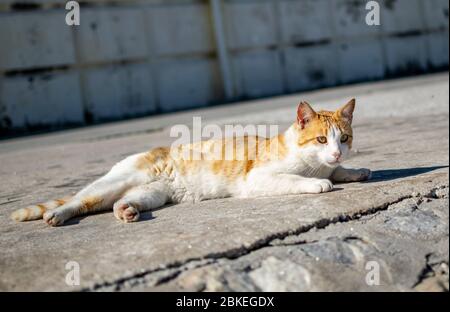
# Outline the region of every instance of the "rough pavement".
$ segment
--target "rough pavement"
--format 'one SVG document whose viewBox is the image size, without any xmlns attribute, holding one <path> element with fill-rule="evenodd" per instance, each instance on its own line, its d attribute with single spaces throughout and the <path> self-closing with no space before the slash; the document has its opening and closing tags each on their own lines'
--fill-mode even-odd
<svg viewBox="0 0 450 312">
<path fill-rule="evenodd" d="M 0 290 L 120 290 L 131 291 L 154 290 L 268 290 L 328 291 L 338 290 L 393 291 L 404 290 L 437 291 L 448 290 L 449 236 L 448 218 L 449 108 L 448 73 L 329 89 L 213 108 L 152 117 L 54 133 L 0 141 Z M 295 116 L 295 106 L 301 99 L 309 101 L 317 107 L 333 108 L 356 96 L 354 156 L 346 165 L 357 167 L 367 167 L 373 170 L 373 180 L 366 183 L 338 184 L 334 192 L 323 194 L 251 199 L 222 199 L 193 204 L 173 205 L 144 215 L 143 221 L 132 224 L 122 224 L 109 212 L 75 219 L 62 227 L 52 228 L 39 221 L 16 223 L 8 219 L 11 212 L 26 205 L 72 193 L 107 171 L 113 164 L 129 154 L 172 143 L 169 134 L 170 126 L 179 123 L 192 124 L 192 116 L 202 116 L 204 123 L 263 123 L 278 124 L 284 129 Z M 67 261 L 76 261 L 80 264 L 81 286 L 68 286 L 65 282 Z M 366 278 L 373 260 L 380 266 L 380 285 L 368 285 Z"/>
</svg>

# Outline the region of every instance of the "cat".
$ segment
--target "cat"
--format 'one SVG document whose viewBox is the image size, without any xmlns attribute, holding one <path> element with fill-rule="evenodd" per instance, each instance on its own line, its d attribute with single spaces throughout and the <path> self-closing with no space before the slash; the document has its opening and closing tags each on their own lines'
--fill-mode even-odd
<svg viewBox="0 0 450 312">
<path fill-rule="evenodd" d="M 316 112 L 306 101 L 298 104 L 296 121 L 283 133 L 270 138 L 244 136 L 205 141 L 171 147 L 161 147 L 127 157 L 118 163 L 105 175 L 83 189 L 73 196 L 44 203 L 17 210 L 10 216 L 18 222 L 43 218 L 48 225 L 55 226 L 61 225 L 70 218 L 92 212 L 112 209 L 116 218 L 126 223 L 137 221 L 141 212 L 151 210 L 169 203 L 192 202 L 216 198 L 231 197 L 246 198 L 251 197 L 291 195 L 309 193 L 314 194 L 333 191 L 333 182 L 352 182 L 368 180 L 371 176 L 370 169 L 348 169 L 341 166 L 342 161 L 347 158 L 353 142 L 352 120 L 355 107 L 355 98 L 334 112 L 326 111 Z M 223 149 L 232 145 L 232 160 L 207 158 L 213 149 L 219 147 Z M 200 149 L 201 158 L 196 160 L 189 156 L 194 149 Z M 236 155 L 240 153 L 245 156 L 239 160 Z M 187 150 L 189 155 L 182 152 Z"/>
</svg>

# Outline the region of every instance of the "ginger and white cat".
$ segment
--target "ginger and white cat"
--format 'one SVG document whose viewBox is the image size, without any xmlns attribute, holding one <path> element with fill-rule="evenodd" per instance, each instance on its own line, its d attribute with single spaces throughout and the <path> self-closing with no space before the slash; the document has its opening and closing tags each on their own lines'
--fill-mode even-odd
<svg viewBox="0 0 450 312">
<path fill-rule="evenodd" d="M 14 211 L 11 217 L 19 222 L 43 218 L 49 225 L 55 226 L 60 225 L 70 218 L 91 212 L 113 209 L 116 218 L 125 222 L 138 221 L 141 212 L 157 208 L 169 203 L 192 202 L 214 198 L 272 196 L 328 192 L 333 190 L 332 182 L 347 182 L 362 181 L 370 178 L 371 172 L 367 169 L 345 169 L 340 164 L 346 157 L 352 145 L 353 134 L 351 125 L 355 103 L 354 99 L 335 112 L 323 111 L 315 112 L 307 102 L 300 103 L 297 110 L 297 120 L 283 133 L 272 138 L 250 137 L 237 137 L 206 141 L 169 148 L 156 148 L 147 152 L 130 156 L 117 164 L 105 175 L 83 189 L 74 196 L 28 207 Z M 216 159 L 206 156 L 218 147 L 222 149 L 232 145 L 233 155 L 245 155 L 240 160 L 236 157 L 230 160 Z M 179 151 L 200 149 L 202 158 L 195 160 Z"/>
</svg>

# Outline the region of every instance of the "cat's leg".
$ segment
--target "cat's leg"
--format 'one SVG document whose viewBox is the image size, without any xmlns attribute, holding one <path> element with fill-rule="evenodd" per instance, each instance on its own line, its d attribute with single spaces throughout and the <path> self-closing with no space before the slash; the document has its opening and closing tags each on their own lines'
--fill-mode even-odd
<svg viewBox="0 0 450 312">
<path fill-rule="evenodd" d="M 244 196 L 266 196 L 289 195 L 310 193 L 314 194 L 333 191 L 333 185 L 331 181 L 327 179 L 310 178 L 302 177 L 297 175 L 289 174 L 251 174 L 247 177 L 244 193 L 243 191 Z"/>
<path fill-rule="evenodd" d="M 352 182 L 365 181 L 370 179 L 371 177 L 371 171 L 368 169 L 363 168 L 361 169 L 350 169 L 339 166 L 334 171 L 331 177 L 331 179 L 335 182 Z"/>
<path fill-rule="evenodd" d="M 43 216 L 44 221 L 50 225 L 55 226 L 63 224 L 67 220 L 74 217 L 88 213 L 111 209 L 113 205 L 128 189 L 141 184 L 147 183 L 149 178 L 142 172 L 137 171 L 134 166 L 136 156 L 131 156 L 115 165 L 106 175 L 100 178 L 83 189 L 74 196 L 67 202 L 61 206 L 52 210 L 45 212 Z"/>
<path fill-rule="evenodd" d="M 120 220 L 127 223 L 139 220 L 140 214 L 139 212 L 146 211 L 160 207 L 167 203 L 170 198 L 170 191 L 167 185 L 162 182 L 153 182 L 151 183 L 135 187 L 126 192 L 126 194 L 115 203 L 113 207 L 115 217 Z"/>
<path fill-rule="evenodd" d="M 45 212 L 49 210 L 54 209 L 63 205 L 69 201 L 73 196 L 67 196 L 62 198 L 48 201 L 39 204 L 33 205 L 27 206 L 29 207 L 19 209 L 15 211 L 11 214 L 11 218 L 16 221 L 26 221 L 42 219 Z"/>
<path fill-rule="evenodd" d="M 123 193 L 129 186 L 122 182 L 117 181 L 108 183 L 109 177 L 105 176 L 82 190 L 73 197 L 73 198 L 63 205 L 55 209 L 46 211 L 43 216 L 44 221 L 51 226 L 56 226 L 61 225 L 68 219 L 81 215 L 94 212 L 111 209 L 113 204 Z"/>
</svg>

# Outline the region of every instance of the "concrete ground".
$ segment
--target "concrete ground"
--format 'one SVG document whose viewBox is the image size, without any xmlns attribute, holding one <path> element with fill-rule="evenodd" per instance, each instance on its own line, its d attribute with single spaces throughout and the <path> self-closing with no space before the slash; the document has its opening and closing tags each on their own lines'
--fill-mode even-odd
<svg viewBox="0 0 450 312">
<path fill-rule="evenodd" d="M 433 75 L 336 88 L 205 109 L 145 118 L 73 130 L 0 141 L 0 290 L 18 291 L 41 290 L 135 291 L 172 290 L 189 290 L 338 291 L 448 291 L 449 235 L 448 193 L 449 181 L 449 77 L 447 72 Z M 169 136 L 170 126 L 176 124 L 192 125 L 192 116 L 202 116 L 204 123 L 279 124 L 283 129 L 295 119 L 296 104 L 301 100 L 307 100 L 315 106 L 332 109 L 356 96 L 354 156 L 346 165 L 373 169 L 373 179 L 366 183 L 339 184 L 332 193 L 241 200 L 225 199 L 206 201 L 195 205 L 187 204 L 173 205 L 144 215 L 143 220 L 133 224 L 122 224 L 109 212 L 75 219 L 64 226 L 55 228 L 48 227 L 42 220 L 18 224 L 9 219 L 10 213 L 17 208 L 74 192 L 104 173 L 115 163 L 127 155 L 170 143 L 175 139 Z M 80 266 L 80 286 L 66 285 L 66 263 L 76 260 Z"/>
</svg>

